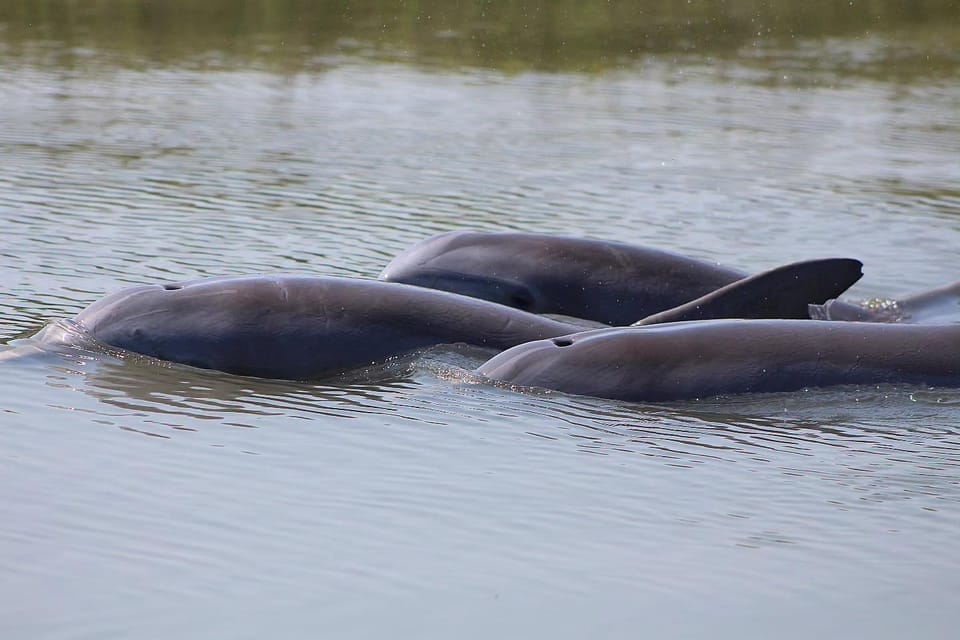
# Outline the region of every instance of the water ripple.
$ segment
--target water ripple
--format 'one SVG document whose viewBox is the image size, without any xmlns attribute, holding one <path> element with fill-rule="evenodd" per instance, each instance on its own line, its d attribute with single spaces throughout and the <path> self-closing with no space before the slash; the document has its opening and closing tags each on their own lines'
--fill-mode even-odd
<svg viewBox="0 0 960 640">
<path fill-rule="evenodd" d="M 54 634 L 129 637 L 138 620 L 196 631 L 203 613 L 280 605 L 297 620 L 363 618 L 390 606 L 407 613 L 428 602 L 435 612 L 490 611 L 484 604 L 559 603 L 544 620 L 592 601 L 625 598 L 624 612 L 650 602 L 659 611 L 784 611 L 784 601 L 836 613 L 839 601 L 867 604 L 874 614 L 940 604 L 956 591 L 960 447 L 956 391 L 876 387 L 722 398 L 670 405 L 636 405 L 543 392 L 521 393 L 474 381 L 468 372 L 488 354 L 454 347 L 422 354 L 323 385 L 247 379 L 139 358 L 78 350 L 0 362 L 0 569 L 17 583 L 0 597 L 1 620 L 49 620 Z M 373 278 L 394 254 L 427 235 L 459 227 L 565 233 L 656 245 L 753 271 L 808 256 L 851 255 L 866 261 L 866 277 L 854 295 L 890 295 L 955 281 L 960 133 L 956 83 L 936 82 L 909 86 L 818 71 L 813 57 L 792 61 L 806 82 L 773 81 L 751 61 L 649 60 L 601 75 L 430 71 L 336 59 L 317 71 L 280 74 L 246 70 L 0 67 L 0 149 L 6 161 L 0 175 L 0 338 L 20 338 L 126 284 L 259 272 L 327 273 Z"/>
</svg>

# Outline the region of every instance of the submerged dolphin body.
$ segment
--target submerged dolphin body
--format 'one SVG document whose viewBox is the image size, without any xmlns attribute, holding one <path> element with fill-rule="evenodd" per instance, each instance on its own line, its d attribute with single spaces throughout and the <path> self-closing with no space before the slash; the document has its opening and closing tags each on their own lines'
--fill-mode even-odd
<svg viewBox="0 0 960 640">
<path fill-rule="evenodd" d="M 960 325 L 935 326 L 852 322 L 814 322 L 799 320 L 705 320 L 641 327 L 600 329 L 523 344 L 498 354 L 476 370 L 484 377 L 521 386 L 540 387 L 576 394 L 632 401 L 665 401 L 708 397 L 723 394 L 786 391 L 845 384 L 909 383 L 936 386 L 960 386 Z"/>
<path fill-rule="evenodd" d="M 822 305 L 811 304 L 809 312 L 813 319 L 844 321 L 888 322 L 939 324 L 960 323 L 960 281 L 951 284 L 895 300 L 889 299 L 880 299 L 868 301 L 861 305 L 853 305 L 840 300 L 830 300 Z"/>
<path fill-rule="evenodd" d="M 620 326 L 669 310 L 668 316 L 674 320 L 713 317 L 763 318 L 774 317 L 873 321 L 942 322 L 949 314 L 949 321 L 960 322 L 960 283 L 884 305 L 866 306 L 835 300 L 824 306 L 817 304 L 809 311 L 803 304 L 776 305 L 770 303 L 778 288 L 790 290 L 794 284 L 788 279 L 768 278 L 759 294 L 740 295 L 735 304 L 728 297 L 722 305 L 714 305 L 712 314 L 677 313 L 674 309 L 747 277 L 747 274 L 666 251 L 614 242 L 538 234 L 455 231 L 427 238 L 399 254 L 383 271 L 380 279 L 455 292 L 539 313 L 554 313 Z"/>
</svg>

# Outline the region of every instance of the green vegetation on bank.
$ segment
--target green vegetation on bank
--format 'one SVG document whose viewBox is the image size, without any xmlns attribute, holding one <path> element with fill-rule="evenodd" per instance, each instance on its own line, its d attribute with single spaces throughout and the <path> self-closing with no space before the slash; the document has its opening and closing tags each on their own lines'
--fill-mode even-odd
<svg viewBox="0 0 960 640">
<path fill-rule="evenodd" d="M 878 37 L 901 41 L 930 72 L 955 71 L 960 64 L 960 0 L 469 0 L 0 0 L 0 57 L 36 57 L 39 51 L 56 56 L 56 64 L 82 64 L 85 53 L 126 65 L 187 64 L 261 65 L 288 70 L 315 67 L 331 56 L 354 55 L 444 66 L 475 66 L 509 70 L 601 70 L 628 63 L 649 55 L 731 56 L 750 47 L 787 47 L 809 39 Z"/>
</svg>

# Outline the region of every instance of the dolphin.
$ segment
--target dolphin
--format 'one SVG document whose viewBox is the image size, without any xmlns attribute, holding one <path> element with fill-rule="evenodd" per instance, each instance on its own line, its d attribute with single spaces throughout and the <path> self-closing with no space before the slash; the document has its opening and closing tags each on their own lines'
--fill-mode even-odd
<svg viewBox="0 0 960 640">
<path fill-rule="evenodd" d="M 408 248 L 392 260 L 380 275 L 380 279 L 455 292 L 538 313 L 558 314 L 620 326 L 670 310 L 668 316 L 676 320 L 726 317 L 854 320 L 886 322 L 942 322 L 950 312 L 954 321 L 960 321 L 960 283 L 896 301 L 878 301 L 863 305 L 838 300 L 815 304 L 809 309 L 800 304 L 772 306 L 769 301 L 778 289 L 790 290 L 794 286 L 789 273 L 769 273 L 760 296 L 745 287 L 736 298 L 727 297 L 709 313 L 704 309 L 692 315 L 675 309 L 749 276 L 742 272 L 662 250 L 616 242 L 539 234 L 454 231 L 427 238 Z"/>
<path fill-rule="evenodd" d="M 479 376 L 523 387 L 540 387 L 569 393 L 621 400 L 652 402 L 702 398 L 725 394 L 787 391 L 846 384 L 908 383 L 935 386 L 960 386 L 960 325 L 921 325 L 850 322 L 818 322 L 778 319 L 774 320 L 710 320 L 669 323 L 654 326 L 600 329 L 526 343 L 500 353 L 476 369 Z"/>
<path fill-rule="evenodd" d="M 108 346 L 179 363 L 241 375 L 295 380 L 324 378 L 433 345 L 459 342 L 500 350 L 529 341 L 579 331 L 581 327 L 474 298 L 400 284 L 347 278 L 284 275 L 211 278 L 179 283 L 143 285 L 121 290 L 95 302 L 70 321 L 80 334 Z"/>
<path fill-rule="evenodd" d="M 558 314 L 621 326 L 683 304 L 743 278 L 746 274 L 711 263 L 656 249 L 613 242 L 559 236 L 519 233 L 486 233 L 467 231 L 455 231 L 428 238 L 410 247 L 394 258 L 379 276 L 383 280 L 448 291 L 489 300 L 535 313 Z"/>
<path fill-rule="evenodd" d="M 313 379 L 328 377 L 430 346 L 458 343 L 503 350 L 522 343 L 579 332 L 583 327 L 491 302 L 443 291 L 381 281 L 333 277 L 283 275 L 211 278 L 185 282 L 136 286 L 113 293 L 90 305 L 62 326 L 54 325 L 42 334 L 39 343 L 55 347 L 57 342 L 79 345 L 88 338 L 102 345 L 188 365 L 262 378 Z M 860 262 L 841 259 L 831 259 L 783 267 L 799 282 L 810 283 L 801 287 L 803 303 L 822 304 L 859 277 Z"/>
</svg>

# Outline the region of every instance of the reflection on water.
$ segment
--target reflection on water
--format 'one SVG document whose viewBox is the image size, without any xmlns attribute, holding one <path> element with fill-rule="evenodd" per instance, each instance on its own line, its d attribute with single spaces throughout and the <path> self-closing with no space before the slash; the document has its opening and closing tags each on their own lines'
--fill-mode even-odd
<svg viewBox="0 0 960 640">
<path fill-rule="evenodd" d="M 373 278 L 398 251 L 428 235 L 460 227 L 584 235 L 665 247 L 752 272 L 805 257 L 850 256 L 864 260 L 866 275 L 853 297 L 901 295 L 955 281 L 960 231 L 960 100 L 956 1 L 790 2 L 377 2 L 0 1 L 0 338 L 21 349 L 25 336 L 128 284 L 258 272 L 321 273 Z M 951 637 L 957 625 L 960 438 L 957 391 L 878 387 L 732 397 L 666 405 L 635 405 L 545 392 L 519 393 L 474 381 L 468 372 L 489 354 L 446 347 L 323 385 L 256 380 L 81 348 L 0 360 L 0 635 L 6 637 L 265 637 L 322 628 L 337 636 L 465 637 L 635 637 L 638 627 L 655 636 L 725 637 L 790 636 Z"/>
<path fill-rule="evenodd" d="M 552 393 L 520 394 L 436 373 L 436 365 L 417 364 L 407 378 L 370 385 L 313 385 L 254 380 L 178 366 L 57 356 L 59 360 L 1 370 L 10 414 L 0 434 L 6 459 L 0 477 L 7 524 L 0 535 L 0 570 L 16 577 L 19 589 L 0 600 L 1 619 L 26 621 L 33 635 L 56 637 L 71 628 L 152 637 L 168 627 L 187 633 L 229 620 L 262 631 L 278 610 L 302 623 L 333 620 L 344 633 L 425 619 L 424 602 L 470 617 L 507 615 L 497 602 L 538 604 L 563 627 L 606 619 L 612 602 L 626 593 L 637 599 L 623 623 L 661 625 L 686 610 L 703 624 L 723 609 L 748 610 L 759 598 L 782 610 L 783 600 L 824 611 L 818 593 L 839 593 L 855 602 L 892 599 L 914 611 L 921 601 L 939 608 L 955 589 L 956 554 L 931 553 L 929 548 L 952 549 L 959 501 L 960 433 L 956 427 L 957 392 L 860 389 L 732 398 L 674 406 L 632 405 Z M 40 614 L 43 595 L 68 603 L 54 616 Z M 381 616 L 376 626 L 353 608 L 358 598 Z M 43 400 L 8 402 L 29 393 Z M 617 627 L 617 637 L 629 637 L 628 627 Z"/>
<path fill-rule="evenodd" d="M 344 383 L 323 385 L 230 376 L 216 372 L 163 363 L 145 358 L 128 357 L 121 361 L 104 361 L 80 370 L 61 369 L 65 375 L 82 373 L 82 384 L 77 388 L 93 395 L 100 401 L 128 412 L 139 412 L 143 415 L 171 415 L 210 421 L 229 426 L 255 426 L 250 420 L 255 417 L 276 416 L 299 419 L 352 418 L 367 414 L 393 414 L 399 410 L 384 400 L 384 394 L 389 392 L 391 399 L 414 386 L 403 380 L 402 373 L 409 368 L 408 364 L 393 362 L 381 367 L 371 377 L 380 380 L 375 383 L 354 379 Z"/>
<path fill-rule="evenodd" d="M 943 448 L 936 469 L 947 470 L 960 463 L 960 430 L 951 421 L 960 402 L 960 390 L 888 385 L 810 389 L 795 393 L 748 394 L 658 405 L 610 401 L 534 389 L 518 390 L 492 385 L 470 372 L 490 355 L 481 349 L 445 347 L 402 358 L 322 384 L 242 377 L 165 362 L 124 352 L 102 353 L 78 345 L 53 352 L 25 353 L 23 361 L 43 357 L 47 384 L 57 390 L 88 394 L 103 411 L 98 421 L 130 429 L 131 419 L 166 430 L 196 431 L 205 425 L 255 427 L 266 419 L 325 421 L 413 418 L 420 424 L 442 426 L 488 424 L 521 426 L 526 436 L 570 443 L 581 452 L 605 455 L 622 454 L 653 456 L 680 467 L 690 467 L 711 459 L 733 463 L 745 460 L 768 463 L 771 455 L 810 456 L 825 445 L 869 456 L 922 457 L 928 448 Z M 15 348 L 29 347 L 33 341 L 24 341 Z M 171 434 L 142 432 L 168 438 Z"/>
</svg>

